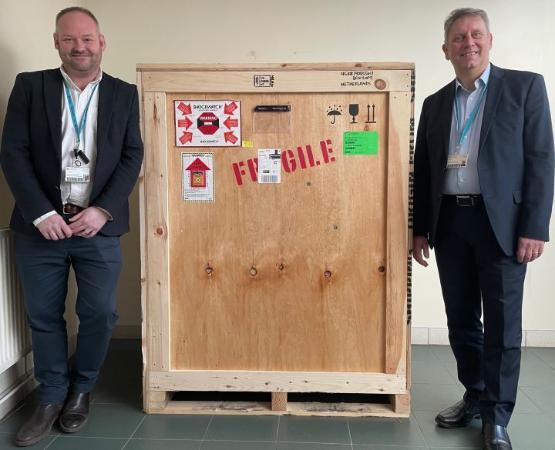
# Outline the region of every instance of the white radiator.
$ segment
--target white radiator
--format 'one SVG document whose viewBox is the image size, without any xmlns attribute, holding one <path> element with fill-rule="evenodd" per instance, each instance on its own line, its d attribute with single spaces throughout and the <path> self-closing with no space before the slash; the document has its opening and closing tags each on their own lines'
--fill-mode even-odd
<svg viewBox="0 0 555 450">
<path fill-rule="evenodd" d="M 0 229 L 0 374 L 6 370 L 26 356 L 31 349 L 31 342 L 29 328 L 26 321 L 22 291 L 16 274 L 13 238 L 9 229 Z"/>
</svg>

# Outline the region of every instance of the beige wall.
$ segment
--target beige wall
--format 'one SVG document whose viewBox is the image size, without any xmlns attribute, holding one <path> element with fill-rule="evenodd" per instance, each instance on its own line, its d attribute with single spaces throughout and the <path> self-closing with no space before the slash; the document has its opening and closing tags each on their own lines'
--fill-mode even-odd
<svg viewBox="0 0 555 450">
<path fill-rule="evenodd" d="M 106 71 L 129 81 L 135 81 L 135 63 L 192 62 L 202 63 L 381 61 L 407 61 L 416 63 L 417 83 L 417 117 L 424 98 L 453 78 L 452 67 L 441 55 L 442 22 L 449 11 L 462 5 L 452 0 L 429 0 L 421 2 L 356 0 L 283 0 L 274 2 L 213 0 L 208 3 L 189 0 L 130 1 L 87 0 L 83 3 L 97 14 L 108 42 L 103 66 Z M 491 1 L 475 0 L 473 6 L 486 8 L 490 15 L 494 41 L 492 61 L 501 66 L 538 71 L 545 75 L 551 102 L 555 105 L 555 42 L 552 38 L 552 29 L 555 23 L 555 4 L 550 0 L 535 0 L 524 7 L 520 0 Z M 69 2 L 59 1 L 29 0 L 23 3 L 15 0 L 2 0 L 3 9 L 0 18 L 0 122 L 16 72 L 55 66 L 59 62 L 51 43 L 52 21 L 55 13 Z M 542 259 L 530 266 L 526 283 L 525 328 L 531 330 L 555 330 L 555 303 L 552 299 L 550 282 L 555 264 L 555 249 L 551 244 Z M 119 290 L 121 325 L 133 327 L 140 323 L 138 228 L 138 202 L 136 192 L 132 197 L 132 232 L 123 239 L 126 262 Z M 414 326 L 438 328 L 446 327 L 435 267 L 425 270 L 414 268 Z M 0 226 L 8 223 L 6 204 L 10 194 L 0 182 Z M 555 222 L 551 233 L 555 234 Z"/>
</svg>

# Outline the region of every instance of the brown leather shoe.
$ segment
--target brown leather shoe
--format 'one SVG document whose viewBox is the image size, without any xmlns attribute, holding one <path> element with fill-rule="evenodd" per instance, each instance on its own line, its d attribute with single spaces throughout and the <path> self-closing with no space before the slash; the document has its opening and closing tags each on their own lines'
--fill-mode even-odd
<svg viewBox="0 0 555 450">
<path fill-rule="evenodd" d="M 480 416 L 479 410 L 477 404 L 463 399 L 452 406 L 440 412 L 435 419 L 437 425 L 444 428 L 457 428 L 466 426 L 475 418 L 479 418 Z"/>
<path fill-rule="evenodd" d="M 16 446 L 21 447 L 32 446 L 47 436 L 48 436 L 54 423 L 58 418 L 63 406 L 62 404 L 51 404 L 38 405 L 31 416 L 21 427 L 17 433 L 15 439 Z"/>
<path fill-rule="evenodd" d="M 512 450 L 512 445 L 506 429 L 507 428 L 500 425 L 496 425 L 488 423 L 484 423 L 482 429 L 482 442 L 484 450 Z"/>
<path fill-rule="evenodd" d="M 67 399 L 61 415 L 60 414 L 59 425 L 61 430 L 67 433 L 73 433 L 77 432 L 83 428 L 88 420 L 89 410 L 89 403 L 90 393 L 70 393 Z"/>
</svg>

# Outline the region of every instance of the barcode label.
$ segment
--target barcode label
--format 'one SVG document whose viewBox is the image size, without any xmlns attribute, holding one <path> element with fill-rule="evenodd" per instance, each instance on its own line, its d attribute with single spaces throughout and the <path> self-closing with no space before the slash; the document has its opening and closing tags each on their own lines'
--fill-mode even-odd
<svg viewBox="0 0 555 450">
<path fill-rule="evenodd" d="M 90 182 L 90 167 L 65 167 L 65 176 L 64 178 L 66 182 L 82 183 L 86 183 Z"/>
<path fill-rule="evenodd" d="M 279 179 L 277 175 L 262 175 L 261 174 L 259 183 L 278 183 L 279 181 Z"/>
<path fill-rule="evenodd" d="M 89 177 L 66 177 L 66 182 L 75 182 L 80 183 L 89 182 Z"/>
</svg>

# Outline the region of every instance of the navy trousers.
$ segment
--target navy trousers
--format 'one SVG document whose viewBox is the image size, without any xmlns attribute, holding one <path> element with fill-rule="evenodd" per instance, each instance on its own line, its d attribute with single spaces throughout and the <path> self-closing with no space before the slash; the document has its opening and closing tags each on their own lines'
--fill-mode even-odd
<svg viewBox="0 0 555 450">
<path fill-rule="evenodd" d="M 526 265 L 518 263 L 515 256 L 506 256 L 498 245 L 482 202 L 474 206 L 457 206 L 453 198 L 445 197 L 442 203 L 435 247 L 435 251 L 447 317 L 450 343 L 457 362 L 458 377 L 467 390 L 466 397 L 479 403 L 482 421 L 504 426 L 508 424 L 515 405 L 520 366 L 522 331 L 522 302 Z M 481 319 L 483 310 L 483 326 Z"/>
<path fill-rule="evenodd" d="M 15 233 L 16 263 L 24 294 L 28 318 L 32 333 L 35 375 L 40 385 L 40 403 L 63 403 L 70 388 L 75 392 L 86 393 L 91 391 L 98 377 L 98 373 L 106 355 L 113 328 L 117 319 L 116 302 L 116 288 L 122 265 L 119 237 L 109 237 L 98 235 L 89 239 L 78 237 L 55 241 Z M 78 290 L 76 302 L 76 312 L 79 319 L 77 346 L 71 369 L 68 364 L 67 335 L 64 313 L 70 267 L 74 269 Z"/>
</svg>

